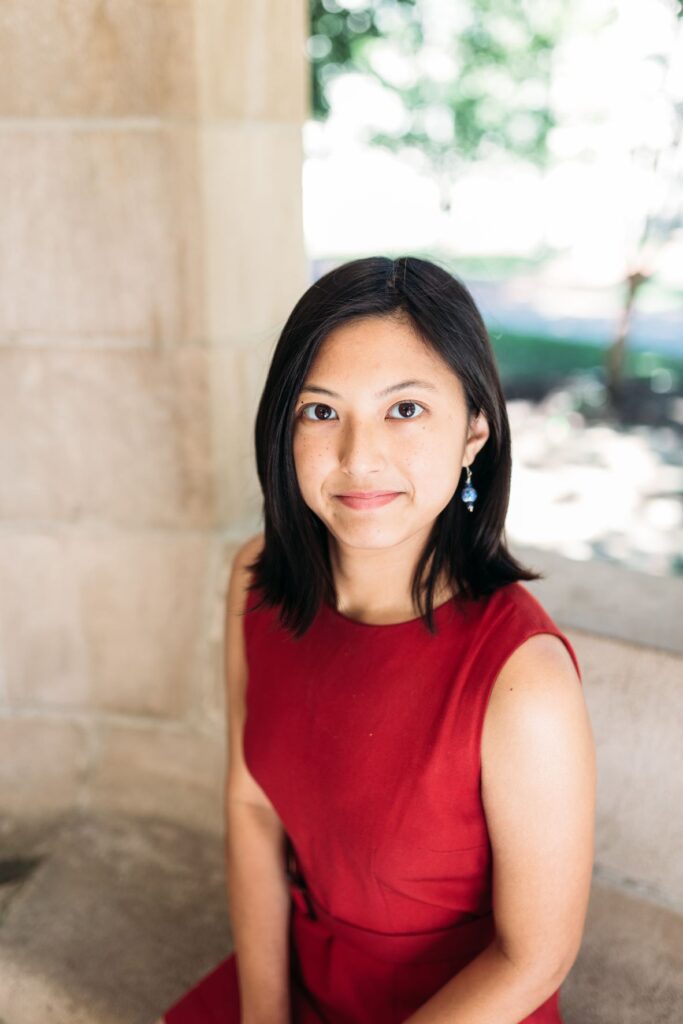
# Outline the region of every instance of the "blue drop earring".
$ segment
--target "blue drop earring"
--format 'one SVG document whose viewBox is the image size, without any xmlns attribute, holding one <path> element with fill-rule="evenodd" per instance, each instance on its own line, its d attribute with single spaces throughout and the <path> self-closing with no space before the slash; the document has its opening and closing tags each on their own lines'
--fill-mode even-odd
<svg viewBox="0 0 683 1024">
<path fill-rule="evenodd" d="M 471 484 L 471 471 L 469 466 L 466 467 L 467 478 L 466 483 L 461 492 L 461 497 L 463 501 L 468 507 L 468 511 L 473 512 L 473 504 L 477 498 L 477 492 Z"/>
</svg>

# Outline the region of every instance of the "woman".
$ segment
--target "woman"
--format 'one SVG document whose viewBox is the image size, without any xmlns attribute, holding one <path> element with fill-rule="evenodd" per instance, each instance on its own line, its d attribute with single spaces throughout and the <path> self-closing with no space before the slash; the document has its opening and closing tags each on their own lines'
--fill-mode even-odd
<svg viewBox="0 0 683 1024">
<path fill-rule="evenodd" d="M 167 1024 L 399 1024 L 560 1023 L 559 989 L 580 948 L 592 874 L 595 798 L 595 753 L 576 654 L 568 640 L 521 581 L 540 577 L 514 560 L 503 541 L 511 472 L 510 434 L 504 399 L 486 327 L 467 289 L 444 268 L 420 258 L 354 260 L 320 277 L 297 302 L 278 340 L 257 414 L 255 452 L 264 501 L 264 532 L 244 544 L 235 559 L 228 592 L 226 626 L 229 759 L 226 781 L 227 877 L 235 951 L 164 1013 Z"/>
</svg>

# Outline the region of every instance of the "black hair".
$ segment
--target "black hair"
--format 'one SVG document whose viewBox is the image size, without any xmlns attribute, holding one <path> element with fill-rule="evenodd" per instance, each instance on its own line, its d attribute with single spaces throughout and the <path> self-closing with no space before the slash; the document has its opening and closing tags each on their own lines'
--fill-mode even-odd
<svg viewBox="0 0 683 1024">
<path fill-rule="evenodd" d="M 477 600 L 514 581 L 539 579 L 543 576 L 524 567 L 508 552 L 505 535 L 511 473 L 511 440 L 505 400 L 491 343 L 483 319 L 467 287 L 447 269 L 425 258 L 374 256 L 352 260 L 332 269 L 311 284 L 294 306 L 277 340 L 257 412 L 255 424 L 255 449 L 258 475 L 263 495 L 264 543 L 258 557 L 247 567 L 253 575 L 248 590 L 261 589 L 263 596 L 256 606 L 277 607 L 280 624 L 298 638 L 308 630 L 323 600 L 336 609 L 337 602 L 328 546 L 328 528 L 303 500 L 295 470 L 292 441 L 295 406 L 312 361 L 328 334 L 343 323 L 375 316 L 405 319 L 415 331 L 450 367 L 463 385 L 469 415 L 486 414 L 490 434 L 474 460 L 472 481 L 478 495 L 473 512 L 469 512 L 460 496 L 462 481 L 436 520 L 415 568 L 411 588 L 413 602 L 430 633 L 435 633 L 433 599 L 440 576 L 457 586 L 458 601 Z"/>
</svg>

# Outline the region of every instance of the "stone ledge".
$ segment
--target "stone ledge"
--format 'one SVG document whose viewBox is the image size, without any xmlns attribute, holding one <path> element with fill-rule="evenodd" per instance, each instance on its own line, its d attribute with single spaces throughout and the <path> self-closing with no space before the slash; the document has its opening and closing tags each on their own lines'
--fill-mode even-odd
<svg viewBox="0 0 683 1024">
<path fill-rule="evenodd" d="M 683 578 L 650 576 L 618 565 L 600 561 L 580 562 L 547 550 L 510 543 L 510 550 L 524 565 L 547 574 L 547 579 L 525 583 L 559 625 L 643 646 L 679 654 L 683 654 L 683 632 L 680 627 L 683 604 Z"/>
</svg>

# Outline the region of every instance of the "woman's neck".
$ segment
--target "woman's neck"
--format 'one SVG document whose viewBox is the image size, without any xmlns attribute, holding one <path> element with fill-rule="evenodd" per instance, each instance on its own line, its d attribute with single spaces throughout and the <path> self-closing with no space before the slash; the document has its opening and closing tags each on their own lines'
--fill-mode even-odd
<svg viewBox="0 0 683 1024">
<path fill-rule="evenodd" d="M 429 530 L 425 529 L 390 547 L 354 547 L 340 544 L 328 533 L 328 550 L 337 599 L 337 611 L 357 620 L 378 624 L 404 621 L 416 617 L 420 612 L 413 606 L 411 590 L 413 575 L 429 537 Z M 433 603 L 435 607 L 454 596 L 454 584 L 442 569 L 435 589 Z M 427 579 L 433 563 L 433 551 L 428 559 L 422 579 Z"/>
</svg>

